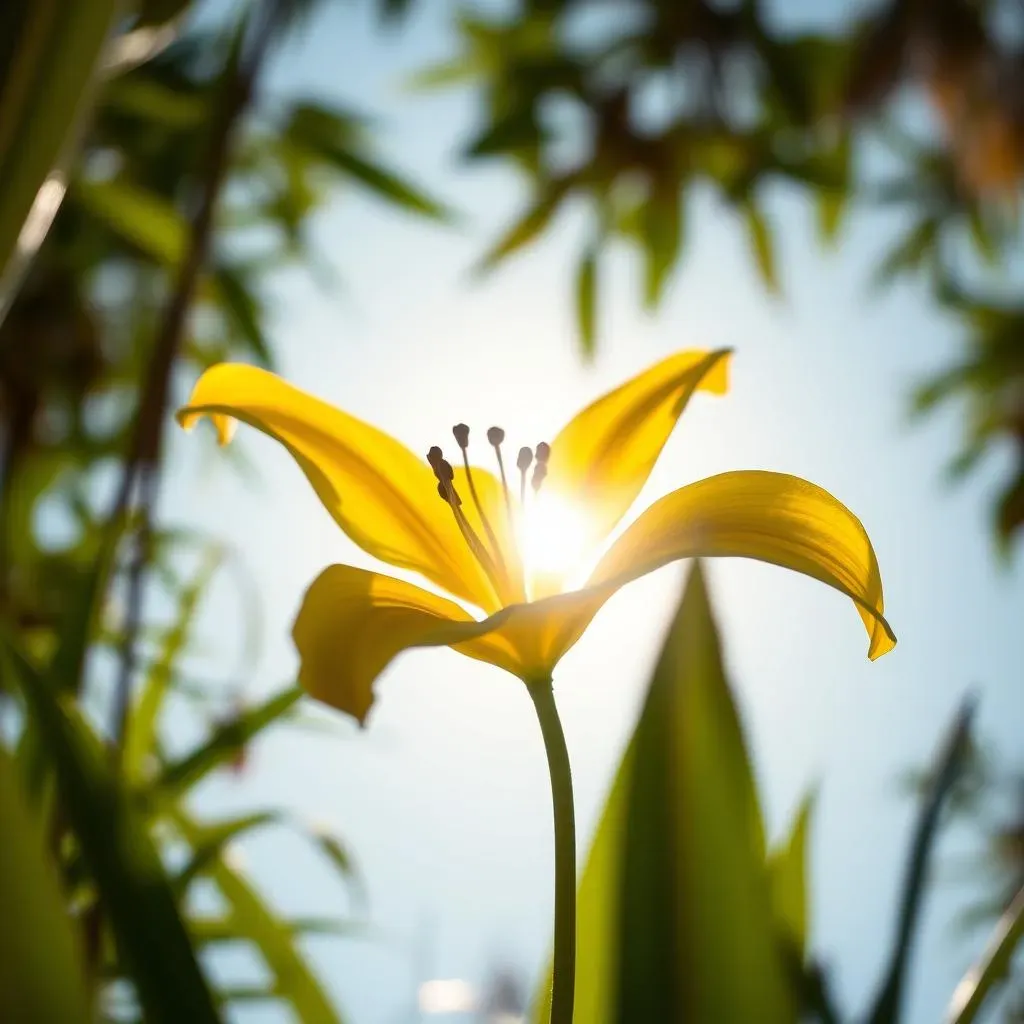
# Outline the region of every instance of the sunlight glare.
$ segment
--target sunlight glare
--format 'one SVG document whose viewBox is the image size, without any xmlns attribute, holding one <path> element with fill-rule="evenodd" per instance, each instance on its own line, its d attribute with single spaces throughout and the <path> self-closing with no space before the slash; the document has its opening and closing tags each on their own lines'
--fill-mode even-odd
<svg viewBox="0 0 1024 1024">
<path fill-rule="evenodd" d="M 573 578 L 581 568 L 587 552 L 588 526 L 585 512 L 557 494 L 541 492 L 535 502 L 526 509 L 522 540 L 525 563 L 531 573 Z"/>
</svg>

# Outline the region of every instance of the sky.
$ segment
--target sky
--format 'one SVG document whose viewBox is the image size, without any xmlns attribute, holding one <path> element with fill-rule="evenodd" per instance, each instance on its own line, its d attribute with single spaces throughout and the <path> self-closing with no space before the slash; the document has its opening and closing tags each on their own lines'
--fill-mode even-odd
<svg viewBox="0 0 1024 1024">
<path fill-rule="evenodd" d="M 457 228 L 416 222 L 346 187 L 315 222 L 314 237 L 344 285 L 327 292 L 299 273 L 284 274 L 275 286 L 271 332 L 281 373 L 296 384 L 387 430 L 418 451 L 449 440 L 451 424 L 503 425 L 513 447 L 551 437 L 583 404 L 674 350 L 733 346 L 731 392 L 693 400 L 640 501 L 723 469 L 763 468 L 799 474 L 824 486 L 858 514 L 874 541 L 885 584 L 887 615 L 901 641 L 893 654 L 870 664 L 862 625 L 848 600 L 812 581 L 763 565 L 726 559 L 709 567 L 710 585 L 773 836 L 781 835 L 805 792 L 817 789 L 812 848 L 813 944 L 831 968 L 840 999 L 850 1013 L 863 1009 L 882 968 L 914 812 L 897 779 L 929 758 L 965 690 L 980 693 L 980 733 L 1008 752 L 1024 726 L 1019 675 L 1024 649 L 1024 597 L 1018 569 L 1000 564 L 989 536 L 989 503 L 1009 453 L 996 453 L 967 483 L 950 488 L 941 471 L 958 444 L 962 411 L 951 407 L 921 423 L 908 416 L 910 388 L 956 355 L 961 339 L 913 281 L 876 295 L 868 287 L 872 267 L 901 225 L 870 211 L 854 211 L 837 250 L 824 254 L 816 240 L 812 212 L 790 191 L 772 192 L 768 209 L 778 237 L 783 297 L 765 295 L 739 226 L 713 195 L 699 194 L 687 209 L 685 257 L 656 316 L 639 310 L 639 267 L 629 252 L 615 252 L 602 272 L 599 357 L 588 367 L 576 349 L 571 286 L 585 222 L 569 210 L 551 235 L 483 282 L 471 280 L 470 266 L 524 202 L 523 184 L 507 168 L 461 166 L 456 153 L 480 112 L 471 90 L 416 95 L 402 85 L 410 72 L 452 53 L 449 3 L 422 4 L 402 32 L 381 34 L 362 5 L 336 5 L 279 54 L 266 85 L 270 95 L 312 94 L 380 115 L 380 154 L 463 213 Z M 348 1018 L 364 1024 L 411 1021 L 415 986 L 430 977 L 482 979 L 493 964 L 511 963 L 534 982 L 546 956 L 552 897 L 550 802 L 543 751 L 530 703 L 516 679 L 443 649 L 403 655 L 377 684 L 378 701 L 365 731 L 329 712 L 317 716 L 329 729 L 278 729 L 258 744 L 243 775 L 217 777 L 203 787 L 198 805 L 206 814 L 272 804 L 337 830 L 350 844 L 367 880 L 373 938 L 309 942 L 309 954 Z M 164 522 L 204 529 L 231 542 L 260 596 L 260 659 L 245 684 L 253 699 L 293 680 L 297 661 L 288 634 L 305 587 L 331 561 L 375 566 L 338 531 L 285 451 L 250 430 L 237 435 L 258 479 L 238 473 L 205 431 L 173 435 Z M 555 686 L 575 776 L 582 857 L 685 573 L 676 566 L 632 585 L 612 601 L 558 668 Z M 243 863 L 284 913 L 344 913 L 347 897 L 333 874 L 300 839 L 279 829 L 242 844 Z M 953 935 L 948 922 L 963 893 L 941 879 L 928 908 L 908 998 L 910 1024 L 937 1020 L 978 946 Z M 236 589 L 226 578 L 213 588 L 199 630 L 227 676 L 237 672 L 245 620 Z"/>
</svg>

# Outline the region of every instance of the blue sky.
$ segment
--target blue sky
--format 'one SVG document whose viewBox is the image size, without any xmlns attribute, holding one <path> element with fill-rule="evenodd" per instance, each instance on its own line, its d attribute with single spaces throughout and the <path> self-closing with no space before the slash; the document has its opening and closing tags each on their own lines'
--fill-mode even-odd
<svg viewBox="0 0 1024 1024">
<path fill-rule="evenodd" d="M 909 387 L 958 352 L 957 330 L 931 307 L 924 289 L 907 283 L 876 297 L 866 287 L 875 260 L 900 226 L 866 210 L 853 214 L 837 252 L 824 254 L 816 242 L 812 214 L 794 193 L 773 192 L 769 209 L 778 234 L 784 297 L 768 298 L 756 277 L 741 229 L 713 196 L 699 195 L 688 209 L 686 257 L 656 317 L 638 311 L 638 267 L 628 252 L 614 253 L 603 272 L 600 357 L 587 368 L 575 349 L 570 278 L 585 224 L 570 210 L 551 236 L 483 283 L 470 283 L 468 267 L 523 201 L 523 186 L 507 169 L 461 167 L 454 152 L 478 113 L 470 91 L 416 97 L 401 88 L 403 76 L 451 52 L 446 3 L 424 5 L 401 34 L 381 35 L 361 5 L 339 5 L 279 56 L 268 84 L 273 93 L 309 92 L 382 115 L 381 152 L 466 214 L 457 230 L 416 223 L 351 190 L 340 190 L 314 232 L 345 284 L 327 294 L 299 275 L 283 275 L 276 288 L 272 331 L 281 370 L 291 381 L 394 433 L 418 451 L 448 439 L 451 423 L 503 424 L 513 445 L 550 437 L 573 412 L 603 390 L 676 349 L 730 345 L 736 349 L 730 395 L 695 399 L 657 469 L 646 496 L 721 470 L 759 467 L 797 473 L 826 486 L 860 516 L 876 544 L 898 648 L 870 664 L 860 621 L 847 601 L 819 585 L 771 567 L 729 560 L 710 567 L 711 585 L 774 833 L 779 833 L 810 786 L 820 790 L 813 838 L 814 944 L 832 966 L 841 999 L 851 1011 L 864 1007 L 889 940 L 912 808 L 897 792 L 897 775 L 930 755 L 961 694 L 970 686 L 981 692 L 980 730 L 1008 751 L 1024 726 L 1018 676 L 1024 649 L 1024 598 L 1017 571 L 999 566 L 988 533 L 989 501 L 1006 453 L 993 457 L 965 486 L 949 489 L 941 474 L 961 429 L 956 408 L 915 425 L 907 417 Z M 366 732 L 339 720 L 331 733 L 280 730 L 258 746 L 245 776 L 211 781 L 201 797 L 208 811 L 275 802 L 335 827 L 349 840 L 367 876 L 379 941 L 310 944 L 311 954 L 351 1019 L 366 1024 L 408 1021 L 413 985 L 427 976 L 480 978 L 493 961 L 509 960 L 534 977 L 546 953 L 551 899 L 550 808 L 543 751 L 529 702 L 515 679 L 444 650 L 404 656 L 378 684 L 379 702 Z M 173 467 L 162 514 L 169 523 L 199 526 L 234 543 L 262 595 L 262 657 L 248 685 L 256 695 L 295 677 L 289 629 L 304 588 L 331 560 L 373 564 L 340 534 L 284 452 L 262 437 L 240 430 L 238 442 L 260 471 L 256 484 L 237 474 L 204 432 L 173 438 Z M 556 689 L 576 778 L 581 850 L 585 848 L 681 581 L 682 570 L 667 569 L 616 597 L 558 669 Z M 243 849 L 252 873 L 287 912 L 320 913 L 344 907 L 344 894 L 326 869 L 297 840 L 268 833 Z M 957 941 L 946 926 L 958 893 L 946 886 L 931 900 L 910 994 L 912 1024 L 936 1020 L 977 945 Z M 242 623 L 236 592 L 224 582 L 211 594 L 200 630 L 230 672 Z"/>
</svg>

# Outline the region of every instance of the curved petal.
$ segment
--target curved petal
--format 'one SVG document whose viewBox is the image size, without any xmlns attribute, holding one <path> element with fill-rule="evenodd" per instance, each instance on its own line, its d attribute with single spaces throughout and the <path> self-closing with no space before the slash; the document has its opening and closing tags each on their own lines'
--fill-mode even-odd
<svg viewBox="0 0 1024 1024">
<path fill-rule="evenodd" d="M 492 627 L 494 619 L 477 623 L 460 605 L 401 580 L 346 565 L 331 565 L 309 587 L 291 632 L 301 659 L 299 682 L 312 697 L 364 721 L 373 702 L 372 684 L 397 654 L 411 647 L 459 644 L 459 651 L 519 674 L 519 667 L 503 644 L 471 641 Z"/>
<path fill-rule="evenodd" d="M 877 560 L 868 535 L 855 515 L 825 490 L 800 477 L 763 471 L 738 471 L 713 476 L 670 493 L 653 504 L 625 532 L 600 561 L 587 586 L 602 586 L 612 581 L 626 582 L 674 560 L 691 557 L 738 556 L 769 562 L 820 580 L 854 600 L 869 635 L 869 656 L 872 660 L 891 650 L 897 640 L 884 616 L 882 585 Z"/>
<path fill-rule="evenodd" d="M 693 392 L 699 388 L 721 395 L 727 388 L 728 350 L 710 351 L 684 351 L 672 355 L 610 392 L 577 414 L 552 442 L 548 476 L 544 486 L 574 504 L 585 509 L 596 539 L 606 537 L 637 497 Z"/>
<path fill-rule="evenodd" d="M 211 416 L 222 444 L 228 440 L 234 419 L 247 423 L 281 442 L 298 462 L 327 510 L 354 542 L 381 561 L 418 572 L 444 589 L 490 612 L 501 605 L 494 587 L 461 536 L 448 505 L 438 497 L 433 473 L 424 461 L 387 434 L 295 388 L 272 373 L 244 364 L 220 364 L 202 374 L 188 403 L 178 414 L 179 423 L 188 430 L 201 416 Z"/>
<path fill-rule="evenodd" d="M 489 621 L 493 628 L 475 643 L 486 643 L 493 651 L 505 646 L 518 667 L 509 669 L 527 681 L 549 678 L 557 661 L 575 644 L 605 602 L 627 583 L 670 562 L 691 557 L 738 556 L 770 562 L 818 579 L 852 598 L 869 634 L 869 656 L 872 660 L 891 650 L 897 640 L 883 615 L 882 587 L 877 561 L 868 536 L 857 518 L 826 491 L 801 478 L 777 473 L 752 471 L 721 474 L 680 489 L 657 501 L 632 524 L 606 554 L 583 589 L 506 609 Z"/>
</svg>

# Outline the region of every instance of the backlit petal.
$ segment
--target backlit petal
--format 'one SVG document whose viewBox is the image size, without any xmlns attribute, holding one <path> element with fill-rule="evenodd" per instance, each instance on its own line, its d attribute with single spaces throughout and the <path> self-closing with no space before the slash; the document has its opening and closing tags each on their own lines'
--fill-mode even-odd
<svg viewBox="0 0 1024 1024">
<path fill-rule="evenodd" d="M 509 669 L 527 680 L 549 678 L 558 660 L 576 643 L 600 608 L 621 586 L 670 562 L 693 557 L 735 556 L 757 559 L 798 571 L 834 587 L 853 600 L 869 634 L 869 657 L 873 660 L 892 649 L 896 639 L 883 614 L 882 587 L 876 557 L 860 520 L 827 492 L 802 478 L 776 473 L 750 471 L 721 474 L 678 490 L 657 501 L 632 524 L 606 554 L 583 589 L 507 609 L 491 620 L 494 627 L 474 644 L 487 643 L 492 650 L 507 648 L 514 667 Z"/>
<path fill-rule="evenodd" d="M 711 351 L 686 351 L 670 356 L 594 402 L 574 417 L 552 442 L 548 479 L 543 486 L 585 510 L 596 539 L 604 538 L 636 499 L 694 390 L 700 389 L 720 394 L 727 390 L 728 350 Z"/>
<path fill-rule="evenodd" d="M 876 556 L 864 527 L 853 513 L 822 488 L 796 476 L 762 471 L 739 471 L 714 476 L 675 491 L 658 500 L 629 527 L 602 559 L 587 585 L 634 579 L 671 561 L 690 557 L 739 556 L 772 563 L 820 580 L 852 598 L 869 634 L 869 657 L 875 659 L 895 646 L 895 636 L 885 619 L 881 579 Z"/>
<path fill-rule="evenodd" d="M 223 444 L 235 419 L 245 422 L 283 443 L 297 461 L 328 511 L 353 541 L 374 556 L 393 565 L 419 572 L 438 586 L 490 612 L 501 604 L 494 588 L 462 538 L 448 505 L 437 495 L 435 477 L 426 462 L 389 435 L 293 387 L 272 373 L 242 364 L 219 364 L 202 375 L 188 403 L 177 416 L 186 429 L 203 416 L 211 416 Z"/>
<path fill-rule="evenodd" d="M 460 606 L 405 581 L 346 565 L 331 565 L 309 586 L 293 628 L 293 637 L 301 659 L 299 682 L 312 697 L 364 721 L 373 701 L 373 682 L 397 654 L 411 647 L 442 645 L 472 638 L 489 627 L 476 621 Z M 486 645 L 463 652 L 486 660 L 490 649 Z M 494 648 L 496 662 L 507 669 L 510 664 L 502 661 L 500 649 Z"/>
</svg>

